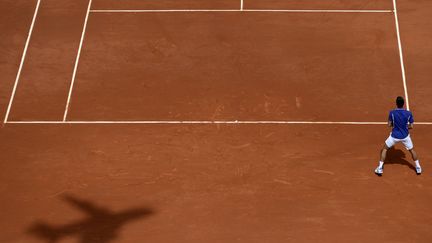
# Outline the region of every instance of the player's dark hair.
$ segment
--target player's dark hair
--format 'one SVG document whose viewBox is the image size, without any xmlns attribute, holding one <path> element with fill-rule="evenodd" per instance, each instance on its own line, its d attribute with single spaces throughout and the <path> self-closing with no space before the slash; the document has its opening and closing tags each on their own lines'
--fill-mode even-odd
<svg viewBox="0 0 432 243">
<path fill-rule="evenodd" d="M 404 104 L 404 98 L 400 96 L 399 95 L 396 99 L 396 104 L 398 108 L 403 108 Z"/>
</svg>

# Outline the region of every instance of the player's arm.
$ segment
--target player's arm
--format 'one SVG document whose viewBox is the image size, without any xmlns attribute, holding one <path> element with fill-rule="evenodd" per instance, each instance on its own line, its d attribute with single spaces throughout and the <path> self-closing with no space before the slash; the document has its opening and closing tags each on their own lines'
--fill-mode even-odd
<svg viewBox="0 0 432 243">
<path fill-rule="evenodd" d="M 390 111 L 388 118 L 388 125 L 389 127 L 393 127 L 394 123 L 393 125 L 392 113 Z"/>
<path fill-rule="evenodd" d="M 413 129 L 414 122 L 413 115 L 411 114 L 408 120 L 408 129 Z"/>
</svg>

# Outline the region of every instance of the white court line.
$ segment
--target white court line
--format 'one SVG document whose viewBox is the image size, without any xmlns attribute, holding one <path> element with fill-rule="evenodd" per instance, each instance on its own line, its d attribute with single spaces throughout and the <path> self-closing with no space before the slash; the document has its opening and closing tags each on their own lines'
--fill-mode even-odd
<svg viewBox="0 0 432 243">
<path fill-rule="evenodd" d="M 11 96 L 9 102 L 4 120 L 4 123 L 7 123 L 11 109 L 16 92 L 21 74 L 23 66 L 25 61 L 26 55 L 30 41 L 34 26 L 39 10 L 39 8 L 41 0 L 38 0 L 34 13 L 32 21 L 30 27 L 25 45 L 20 64 L 16 77 Z"/>
<path fill-rule="evenodd" d="M 400 60 L 402 75 L 403 85 L 404 87 L 405 101 L 407 109 L 408 110 L 410 110 L 409 102 L 409 98 L 408 94 L 405 69 L 403 54 L 402 46 L 401 41 L 400 33 L 398 16 L 397 9 L 396 0 L 393 0 L 393 7 L 395 22 L 397 38 L 399 51 Z"/>
<path fill-rule="evenodd" d="M 293 125 L 297 124 L 300 125 L 304 124 L 325 125 L 386 125 L 388 122 L 372 122 L 338 121 L 274 121 L 270 120 L 264 121 L 250 121 L 228 120 L 213 121 L 207 120 L 203 120 L 199 121 L 8 121 L 8 124 L 278 124 L 287 125 L 291 124 Z M 414 124 L 432 125 L 432 122 L 419 122 Z"/>
<path fill-rule="evenodd" d="M 88 6 L 85 19 L 81 37 L 79 46 L 76 58 L 76 60 L 73 72 L 69 91 L 65 109 L 63 119 L 63 121 L 66 121 L 69 109 L 72 93 L 75 81 L 78 66 L 82 47 L 85 36 L 86 29 L 92 2 L 92 0 L 89 0 Z"/>
<path fill-rule="evenodd" d="M 244 0 L 240 0 L 240 10 L 243 11 L 244 9 Z"/>
<path fill-rule="evenodd" d="M 301 10 L 279 9 L 226 9 L 222 10 L 212 9 L 176 9 L 144 10 L 129 10 L 126 9 L 122 10 L 91 10 L 90 13 L 163 13 L 186 12 L 270 12 L 275 12 L 298 13 L 392 13 L 394 10 Z"/>
<path fill-rule="evenodd" d="M 72 124 L 87 124 L 91 125 L 104 124 L 113 124 L 126 125 L 130 124 L 157 125 L 181 124 L 198 125 L 224 124 L 228 125 L 239 124 L 263 125 L 267 124 L 280 125 L 387 125 L 387 122 L 374 122 L 338 121 L 273 121 L 269 120 L 265 121 L 246 121 L 226 120 L 216 121 L 202 120 L 200 121 L 8 121 L 7 124 L 56 124 L 61 125 Z M 432 125 L 432 122 L 415 122 L 416 125 Z"/>
</svg>

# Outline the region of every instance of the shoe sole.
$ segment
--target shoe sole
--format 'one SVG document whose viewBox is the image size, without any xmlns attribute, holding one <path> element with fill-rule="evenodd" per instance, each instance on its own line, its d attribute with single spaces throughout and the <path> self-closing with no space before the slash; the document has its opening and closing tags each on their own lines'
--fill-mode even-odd
<svg viewBox="0 0 432 243">
<path fill-rule="evenodd" d="M 379 173 L 375 172 L 376 175 L 380 177 L 384 174 L 383 173 Z"/>
</svg>

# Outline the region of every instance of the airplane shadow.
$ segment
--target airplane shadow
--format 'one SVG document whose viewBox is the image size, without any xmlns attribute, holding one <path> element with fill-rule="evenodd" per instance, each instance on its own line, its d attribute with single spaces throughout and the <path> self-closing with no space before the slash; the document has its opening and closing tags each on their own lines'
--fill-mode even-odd
<svg viewBox="0 0 432 243">
<path fill-rule="evenodd" d="M 66 195 L 62 197 L 67 203 L 80 210 L 85 212 L 88 216 L 80 220 L 62 225 L 51 225 L 41 221 L 37 221 L 28 228 L 27 233 L 46 241 L 48 243 L 55 243 L 65 237 L 73 236 L 79 238 L 79 243 L 107 243 L 112 241 L 118 237 L 119 232 L 124 225 L 131 221 L 137 220 L 154 214 L 153 210 L 145 207 L 128 209 L 120 212 L 115 212 L 107 208 L 99 206 L 89 201 L 80 199 L 70 195 Z"/>
<path fill-rule="evenodd" d="M 385 162 L 385 164 L 397 164 L 406 166 L 410 168 L 411 170 L 416 171 L 414 165 L 405 159 L 406 157 L 405 153 L 401 150 L 400 149 L 396 149 L 393 147 L 388 150 L 387 155 Z"/>
</svg>

